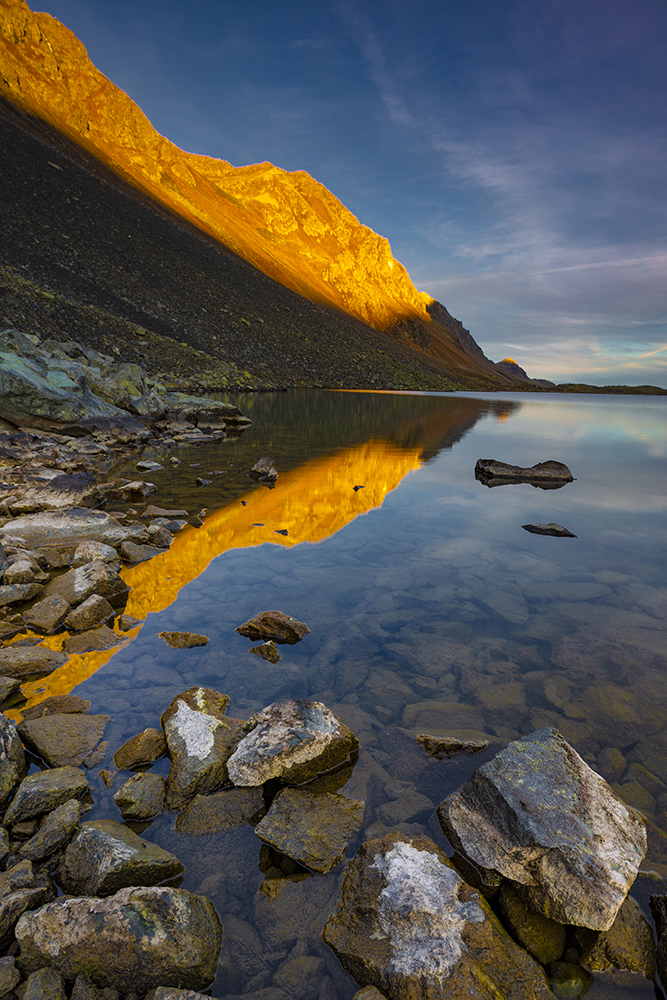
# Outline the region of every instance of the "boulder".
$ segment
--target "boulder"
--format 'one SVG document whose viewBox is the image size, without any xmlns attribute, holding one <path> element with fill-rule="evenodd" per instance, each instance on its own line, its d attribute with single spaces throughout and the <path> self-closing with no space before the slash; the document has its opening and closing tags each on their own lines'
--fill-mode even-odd
<svg viewBox="0 0 667 1000">
<path fill-rule="evenodd" d="M 130 541 L 126 541 L 121 544 L 120 549 L 120 554 L 125 561 L 134 564 L 149 560 L 160 554 L 164 548 L 155 545 L 147 544 L 140 544 Z"/>
<path fill-rule="evenodd" d="M 374 986 L 390 1000 L 424 1000 L 427 996 L 459 1000 L 472 997 L 491 998 L 509 997 L 554 1000 L 542 969 L 503 929 L 486 901 L 466 884 L 432 840 L 426 837 L 407 838 L 395 832 L 379 840 L 368 840 L 347 867 L 338 910 L 325 925 L 323 936 L 342 964 L 360 985 Z"/>
<path fill-rule="evenodd" d="M 550 489 L 559 488 L 574 479 L 571 472 L 565 464 L 551 460 L 537 464 L 531 467 L 519 467 L 489 459 L 479 459 L 475 467 L 475 479 L 490 487 L 512 483 L 529 483 L 534 486 L 544 489 Z"/>
<path fill-rule="evenodd" d="M 576 933 L 582 950 L 581 963 L 593 972 L 626 971 L 640 975 L 650 980 L 656 980 L 656 951 L 653 931 L 637 902 L 628 896 L 623 903 L 612 926 L 607 931 L 595 932 L 579 928 Z"/>
<path fill-rule="evenodd" d="M 45 575 L 41 572 L 40 568 L 27 559 L 18 559 L 8 566 L 3 575 L 3 582 L 8 585 L 26 584 L 43 582 Z"/>
<path fill-rule="evenodd" d="M 73 986 L 70 1000 L 121 1000 L 119 992 L 111 987 L 101 989 L 94 985 L 87 977 L 81 976 L 77 976 Z"/>
<path fill-rule="evenodd" d="M 119 616 L 118 623 L 118 628 L 123 632 L 127 632 L 139 625 L 144 621 L 128 614 L 123 614 Z"/>
<path fill-rule="evenodd" d="M 259 656 L 268 662 L 275 663 L 281 660 L 281 657 L 277 649 L 274 641 L 270 640 L 250 649 L 249 652 Z"/>
<path fill-rule="evenodd" d="M 188 648 L 207 645 L 209 638 L 203 635 L 190 632 L 159 632 L 159 637 L 163 639 L 170 647 L 175 649 Z"/>
<path fill-rule="evenodd" d="M 25 602 L 41 595 L 44 589 L 39 583 L 21 583 L 17 584 L 8 584 L 0 586 L 0 607 L 4 607 L 13 604 Z"/>
<path fill-rule="evenodd" d="M 27 910 L 36 908 L 53 899 L 55 895 L 55 889 L 50 878 L 41 874 L 36 874 L 30 861 L 25 859 L 0 875 L 0 947 L 3 951 L 8 948 L 12 940 L 15 926 L 21 915 Z"/>
<path fill-rule="evenodd" d="M 455 849 L 490 876 L 499 874 L 514 881 L 522 897 L 535 910 L 560 922 L 604 931 L 610 927 L 637 874 L 647 846 L 646 829 L 641 819 L 624 805 L 601 776 L 593 771 L 555 729 L 547 727 L 512 743 L 476 771 L 460 792 L 452 794 L 437 808 L 441 826 Z"/>
<path fill-rule="evenodd" d="M 114 987 L 124 995 L 132 993 L 142 996 L 166 981 L 179 983 L 181 988 L 204 989 L 215 978 L 222 933 L 220 922 L 212 904 L 206 899 L 183 890 L 163 887 L 147 888 L 127 888 L 106 899 L 86 898 L 60 898 L 37 912 L 24 915 L 16 929 L 20 950 L 19 964 L 25 974 L 46 966 L 52 967 L 71 982 L 80 974 L 88 977 L 101 987 Z"/>
<path fill-rule="evenodd" d="M 128 769 L 132 770 L 144 768 L 149 766 L 167 753 L 167 744 L 164 734 L 161 730 L 149 728 L 126 742 L 113 755 L 114 764 L 120 770 Z"/>
<path fill-rule="evenodd" d="M 116 570 L 100 560 L 96 560 L 70 570 L 52 580 L 45 589 L 45 596 L 60 596 L 72 606 L 80 604 L 95 593 L 115 603 L 124 598 L 131 588 L 121 579 Z"/>
<path fill-rule="evenodd" d="M 144 1000 L 209 1000 L 205 995 L 195 991 L 178 989 L 173 987 L 160 987 L 150 992 Z"/>
<path fill-rule="evenodd" d="M 151 886 L 182 873 L 184 868 L 174 855 L 141 838 L 128 827 L 111 820 L 94 820 L 82 824 L 77 835 L 67 848 L 57 873 L 58 882 L 66 893 L 80 896 L 90 895 L 109 896 L 126 887 L 140 885 Z"/>
<path fill-rule="evenodd" d="M 4 809 L 13 791 L 26 776 L 28 770 L 23 747 L 17 731 L 4 714 L 0 713 L 0 812 Z"/>
<path fill-rule="evenodd" d="M 63 650 L 69 655 L 86 653 L 92 651 L 103 651 L 114 647 L 125 641 L 125 637 L 117 634 L 104 624 L 70 637 L 64 641 Z"/>
<path fill-rule="evenodd" d="M 437 759 L 449 759 L 460 754 L 469 755 L 477 754 L 488 747 L 488 741 L 474 740 L 463 740 L 452 737 L 438 737 L 420 733 L 417 737 L 417 742 L 422 746 L 426 754 Z"/>
<path fill-rule="evenodd" d="M 11 694 L 18 690 L 21 684 L 21 678 L 11 678 L 0 675 L 0 704 L 7 700 Z"/>
<path fill-rule="evenodd" d="M 43 599 L 24 612 L 24 619 L 26 626 L 36 632 L 44 634 L 52 634 L 62 625 L 71 610 L 69 603 L 60 596 L 55 595 Z"/>
<path fill-rule="evenodd" d="M 88 714 L 91 706 L 91 702 L 74 695 L 58 695 L 48 697 L 43 701 L 22 711 L 23 721 L 34 719 L 44 716 L 56 714 Z"/>
<path fill-rule="evenodd" d="M 17 728 L 24 743 L 31 752 L 45 761 L 50 768 L 58 768 L 67 766 L 78 767 L 91 755 L 100 742 L 109 721 L 109 716 L 90 716 L 78 714 L 55 714 L 22 722 Z"/>
<path fill-rule="evenodd" d="M 98 487 L 96 479 L 90 472 L 58 475 L 43 484 L 25 487 L 20 490 L 20 501 L 11 504 L 12 514 L 31 513 L 37 511 L 50 511 L 76 507 L 93 509 L 103 504 L 105 499 Z"/>
<path fill-rule="evenodd" d="M 7 810 L 3 820 L 4 826 L 12 826 L 52 811 L 70 799 L 81 799 L 89 790 L 89 783 L 84 772 L 74 767 L 60 767 L 42 771 L 37 771 L 23 779 Z"/>
<path fill-rule="evenodd" d="M 163 811 L 165 802 L 165 782 L 163 776 L 147 773 L 134 775 L 120 787 L 114 796 L 114 800 L 119 809 L 124 820 L 144 821 L 155 818 Z"/>
<path fill-rule="evenodd" d="M 68 1000 L 63 979 L 54 969 L 47 967 L 38 970 L 29 976 L 23 993 L 22 1000 Z"/>
<path fill-rule="evenodd" d="M 67 656 L 59 651 L 51 650 L 41 646 L 28 647 L 20 646 L 8 646 L 0 650 L 0 674 L 10 677 L 23 678 L 33 677 L 37 678 L 47 676 L 67 661 Z"/>
<path fill-rule="evenodd" d="M 566 929 L 563 925 L 537 912 L 527 905 L 518 892 L 514 884 L 505 880 L 501 886 L 498 898 L 499 909 L 506 925 L 512 933 L 514 937 L 540 964 L 545 965 L 557 961 L 563 954 L 566 944 Z"/>
<path fill-rule="evenodd" d="M 248 477 L 257 481 L 263 484 L 273 484 L 279 477 L 272 458 L 264 456 L 258 460 L 248 473 Z"/>
<path fill-rule="evenodd" d="M 48 857 L 67 843 L 78 828 L 81 808 L 80 802 L 75 799 L 71 799 L 51 812 L 46 816 L 37 833 L 22 845 L 19 850 L 19 855 L 32 861 L 40 861 Z"/>
<path fill-rule="evenodd" d="M 300 784 L 344 763 L 359 744 L 351 730 L 321 702 L 289 700 L 275 702 L 252 717 L 249 724 L 253 727 L 251 732 L 241 740 L 228 762 L 229 777 L 236 786 L 257 786 L 275 778 L 286 784 Z"/>
<path fill-rule="evenodd" d="M 309 631 L 308 627 L 303 623 L 279 611 L 268 611 L 259 614 L 252 619 L 235 629 L 240 634 L 254 641 L 265 640 L 271 640 L 280 644 L 297 644 Z"/>
<path fill-rule="evenodd" d="M 255 833 L 262 841 L 311 870 L 323 873 L 329 872 L 342 860 L 349 843 L 359 835 L 363 822 L 365 803 L 332 793 L 315 793 L 298 789 L 286 788 L 279 792 L 266 815 L 255 828 Z"/>
<path fill-rule="evenodd" d="M 261 788 L 233 788 L 207 795 L 196 795 L 185 809 L 176 819 L 175 829 L 180 833 L 197 836 L 221 832 L 242 826 L 264 813 L 264 801 Z"/>
<path fill-rule="evenodd" d="M 124 526 L 114 517 L 104 512 L 80 508 L 66 510 L 31 514 L 16 518 L 2 526 L 0 530 L 0 538 L 5 544 L 14 545 L 19 537 L 26 547 L 43 551 L 66 548 L 73 549 L 79 544 L 88 540 L 101 542 L 116 548 L 125 540 L 144 542 L 148 537 L 147 530 L 140 525 L 133 524 Z"/>
<path fill-rule="evenodd" d="M 160 719 L 166 739 L 171 766 L 167 780 L 167 808 L 182 810 L 197 793 L 205 794 L 216 791 L 230 781 L 227 761 L 251 726 L 242 720 L 227 718 L 225 714 L 230 698 L 212 689 L 194 687 L 174 699 Z"/>
<path fill-rule="evenodd" d="M 108 563 L 114 563 L 118 561 L 118 553 L 112 546 L 99 541 L 86 539 L 77 546 L 74 552 L 72 563 L 72 567 L 77 567 L 96 560 Z"/>
<path fill-rule="evenodd" d="M 105 598 L 97 594 L 93 594 L 72 610 L 65 620 L 65 627 L 73 631 L 85 631 L 108 622 L 115 614 L 113 607 Z"/>
<path fill-rule="evenodd" d="M 15 967 L 15 960 L 13 956 L 0 957 L 0 996 L 4 997 L 11 992 L 14 987 L 18 984 L 21 978 L 20 972 Z"/>
<path fill-rule="evenodd" d="M 531 533 L 559 537 L 569 537 L 576 538 L 577 536 L 564 527 L 553 522 L 547 523 L 535 523 L 522 525 L 523 529 Z"/>
</svg>

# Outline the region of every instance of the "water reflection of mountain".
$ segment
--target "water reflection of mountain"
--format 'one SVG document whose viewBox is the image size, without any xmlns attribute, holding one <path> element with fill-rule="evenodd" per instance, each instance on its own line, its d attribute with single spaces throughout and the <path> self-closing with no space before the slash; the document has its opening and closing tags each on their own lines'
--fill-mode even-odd
<svg viewBox="0 0 667 1000">
<path fill-rule="evenodd" d="M 240 404 L 262 427 L 271 427 L 272 451 L 282 471 L 275 490 L 245 484 L 243 505 L 237 496 L 209 513 L 201 529 L 185 528 L 174 538 L 171 548 L 149 561 L 124 569 L 122 575 L 131 588 L 126 612 L 142 619 L 173 604 L 181 589 L 204 572 L 212 560 L 226 551 L 271 543 L 285 547 L 325 541 L 359 516 L 381 506 L 386 496 L 400 485 L 405 476 L 443 449 L 452 447 L 484 415 L 504 416 L 518 404 L 465 398 L 325 393 L 293 393 L 253 399 L 254 405 Z M 49 677 L 22 685 L 29 707 L 52 695 L 69 693 L 111 659 L 115 650 L 73 656 Z M 47 640 L 49 646 L 60 647 L 63 635 Z M 298 462 L 304 452 L 311 454 L 310 461 Z M 242 437 L 235 444 L 248 446 Z"/>
</svg>

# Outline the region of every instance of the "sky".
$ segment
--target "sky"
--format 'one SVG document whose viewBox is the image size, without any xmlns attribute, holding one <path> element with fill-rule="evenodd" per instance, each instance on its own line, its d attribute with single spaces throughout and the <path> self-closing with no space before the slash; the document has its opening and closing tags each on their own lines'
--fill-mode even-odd
<svg viewBox="0 0 667 1000">
<path fill-rule="evenodd" d="M 364 224 L 386 237 L 417 287 L 443 302 L 493 360 L 513 357 L 532 377 L 597 384 L 653 384 L 667 388 L 667 57 L 667 4 L 662 0 L 306 0 L 46 0 L 30 6 L 53 14 L 78 35 L 96 66 L 137 102 L 158 130 L 183 149 L 224 159 L 237 166 L 267 160 L 287 170 L 304 169 L 329 188 Z"/>
</svg>

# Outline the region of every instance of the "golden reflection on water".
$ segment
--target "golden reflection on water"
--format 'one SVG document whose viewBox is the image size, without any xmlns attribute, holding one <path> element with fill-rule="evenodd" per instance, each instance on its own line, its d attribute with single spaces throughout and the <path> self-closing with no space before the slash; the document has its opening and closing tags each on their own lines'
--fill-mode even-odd
<svg viewBox="0 0 667 1000">
<path fill-rule="evenodd" d="M 151 560 L 123 569 L 120 576 L 132 587 L 125 612 L 143 620 L 147 614 L 161 612 L 175 601 L 181 589 L 202 574 L 213 559 L 228 550 L 253 547 L 269 542 L 288 548 L 304 542 L 317 543 L 331 537 L 357 517 L 381 506 L 386 496 L 396 488 L 408 473 L 421 467 L 422 447 L 400 448 L 381 440 L 368 442 L 324 459 L 315 460 L 280 476 L 275 488 L 258 487 L 247 494 L 245 507 L 239 500 L 210 514 L 200 529 L 186 527 L 176 535 L 170 548 Z M 9 718 L 20 719 L 23 710 L 52 696 L 67 694 L 106 664 L 122 646 L 110 650 L 74 655 L 48 677 L 24 684 L 21 689 L 27 700 L 20 709 L 5 712 Z M 54 649 L 61 649 L 67 633 L 45 638 L 42 645 Z M 131 641 L 141 632 L 139 626 L 126 634 L 116 631 Z M 287 535 L 277 534 L 277 530 L 287 530 Z"/>
</svg>

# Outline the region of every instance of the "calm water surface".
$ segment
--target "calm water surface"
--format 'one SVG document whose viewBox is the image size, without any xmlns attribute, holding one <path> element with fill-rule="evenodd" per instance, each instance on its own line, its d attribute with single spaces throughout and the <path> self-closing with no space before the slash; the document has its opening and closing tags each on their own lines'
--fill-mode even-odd
<svg viewBox="0 0 667 1000">
<path fill-rule="evenodd" d="M 255 423 L 237 438 L 212 447 L 181 450 L 182 466 L 156 474 L 156 504 L 168 495 L 191 510 L 208 507 L 204 527 L 180 533 L 169 552 L 124 574 L 133 587 L 128 611 L 147 620 L 130 645 L 116 652 L 75 658 L 48 679 L 47 694 L 73 690 L 113 718 L 106 735 L 112 749 L 157 720 L 175 695 L 197 683 L 230 695 L 230 715 L 244 718 L 279 697 L 322 700 L 352 728 L 362 744 L 357 766 L 338 777 L 345 794 L 366 800 L 364 837 L 396 829 L 427 834 L 447 850 L 433 808 L 509 740 L 551 724 L 648 819 L 650 851 L 632 894 L 646 907 L 650 892 L 667 892 L 667 539 L 667 405 L 662 398 L 541 395 L 432 395 L 302 392 L 235 399 Z M 320 940 L 321 928 L 340 894 L 340 869 L 325 877 L 287 871 L 279 892 L 265 893 L 263 870 L 281 861 L 267 856 L 251 827 L 194 839 L 174 831 L 174 815 L 164 814 L 142 834 L 176 853 L 187 867 L 182 886 L 211 897 L 225 925 L 224 963 L 211 995 L 243 994 L 271 984 L 273 972 L 289 954 L 322 958 L 311 985 L 314 1000 L 348 1000 L 357 988 Z M 274 666 L 247 652 L 251 644 L 233 628 L 267 609 L 279 609 L 308 623 L 310 634 L 295 647 L 281 646 L 282 661 Z M 478 457 L 528 466 L 551 458 L 568 464 L 577 479 L 559 490 L 541 490 L 526 484 L 487 488 L 473 478 Z M 422 732 L 488 739 L 489 750 L 475 758 L 440 763 L 427 759 L 413 737 Z M 653 986 L 635 977 L 597 977 L 588 997 L 654 997 Z M 160 630 L 200 631 L 211 638 L 206 648 L 172 651 L 157 637 Z M 273 455 L 281 475 L 274 490 L 256 487 L 245 472 L 263 454 Z M 111 796 L 126 774 L 108 790 L 93 771 L 96 816 L 118 816 Z M 550 520 L 564 525 L 578 536 L 573 539 L 531 535 L 520 525 Z M 213 481 L 208 487 L 194 487 L 197 474 Z"/>
</svg>

